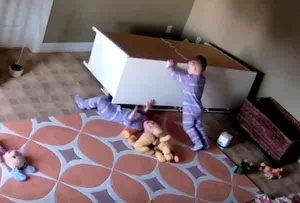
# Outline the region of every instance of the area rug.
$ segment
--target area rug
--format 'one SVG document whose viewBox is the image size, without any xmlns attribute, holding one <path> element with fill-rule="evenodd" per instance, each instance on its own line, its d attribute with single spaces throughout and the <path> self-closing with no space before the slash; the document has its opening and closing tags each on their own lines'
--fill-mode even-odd
<svg viewBox="0 0 300 203">
<path fill-rule="evenodd" d="M 126 140 L 119 135 L 123 127 L 118 124 L 101 120 L 96 114 L 83 113 L 75 115 L 58 117 L 50 117 L 46 119 L 33 119 L 24 121 L 0 123 L 0 143 L 8 149 L 16 149 L 25 154 L 30 163 L 38 169 L 37 173 L 33 175 L 25 182 L 21 183 L 12 178 L 8 168 L 1 163 L 0 202 L 106 202 L 147 202 L 151 199 L 155 202 L 246 202 L 252 200 L 259 189 L 245 176 L 233 174 L 234 165 L 217 147 L 212 146 L 210 150 L 197 153 L 191 152 L 186 144 L 187 140 L 180 123 L 180 115 L 176 113 L 162 113 L 154 115 L 154 119 L 161 123 L 165 130 L 174 137 L 175 148 L 181 160 L 179 164 L 167 163 L 158 163 L 154 157 L 140 154 L 131 149 Z"/>
</svg>

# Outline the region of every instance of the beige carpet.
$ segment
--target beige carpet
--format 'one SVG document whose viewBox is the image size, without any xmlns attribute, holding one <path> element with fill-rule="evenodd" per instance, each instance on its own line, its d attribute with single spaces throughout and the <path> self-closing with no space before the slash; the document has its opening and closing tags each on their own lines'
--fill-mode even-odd
<svg viewBox="0 0 300 203">
<path fill-rule="evenodd" d="M 46 117 L 50 115 L 56 116 L 69 114 L 78 112 L 77 108 L 73 105 L 73 95 L 78 93 L 84 97 L 93 96 L 100 93 L 99 88 L 100 86 L 86 68 L 82 65 L 82 61 L 86 58 L 88 58 L 88 54 L 71 54 L 67 53 L 47 54 L 32 54 L 27 50 L 21 63 L 25 68 L 25 72 L 22 77 L 15 79 L 8 77 L 8 66 L 16 61 L 19 53 L 17 48 L 12 50 L 0 50 L 0 121 L 11 120 L 25 119 L 37 117 Z"/>
</svg>

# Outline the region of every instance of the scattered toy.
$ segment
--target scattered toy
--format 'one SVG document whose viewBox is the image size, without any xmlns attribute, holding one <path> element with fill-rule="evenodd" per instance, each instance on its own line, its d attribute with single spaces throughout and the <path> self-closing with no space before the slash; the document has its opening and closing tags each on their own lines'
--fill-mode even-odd
<svg viewBox="0 0 300 203">
<path fill-rule="evenodd" d="M 169 162 L 173 161 L 177 163 L 179 162 L 179 157 L 175 154 L 173 150 L 173 146 L 170 143 L 171 136 L 169 135 L 166 135 L 162 136 L 158 139 L 159 141 L 154 149 L 155 151 L 155 156 L 158 160 L 160 162 Z"/>
<path fill-rule="evenodd" d="M 240 164 L 241 165 L 236 166 L 235 171 L 234 169 L 234 173 L 239 174 L 247 174 L 252 170 L 254 166 L 253 162 L 249 162 L 249 161 L 245 159 L 246 160 L 242 160 Z"/>
<path fill-rule="evenodd" d="M 136 131 L 133 131 L 127 130 L 125 134 L 123 131 L 123 136 L 128 140 L 129 144 L 133 146 L 135 150 L 139 151 L 139 152 L 151 155 L 155 155 L 155 157 L 159 160 L 157 161 L 164 162 L 169 161 L 179 162 L 179 160 L 178 156 L 174 154 L 172 147 L 172 146 L 169 142 L 172 136 L 164 134 L 163 131 L 159 125 L 155 122 L 150 120 L 146 120 L 143 125 L 144 129 L 143 133 L 142 134 L 138 139 L 135 134 L 131 134 L 135 132 Z"/>
<path fill-rule="evenodd" d="M 260 166 L 259 170 L 264 172 L 264 176 L 268 179 L 270 180 L 271 179 L 280 179 L 282 178 L 283 168 L 272 168 L 272 167 L 265 164 L 266 163 L 261 163 Z"/>
<path fill-rule="evenodd" d="M 27 164 L 25 159 L 18 151 L 14 150 L 6 150 L 4 147 L 0 146 L 0 153 L 1 157 L 0 161 L 5 163 L 11 170 L 12 176 L 17 180 L 23 182 L 21 181 L 26 181 L 28 178 L 27 174 L 31 174 L 36 172 L 36 168 Z"/>
<path fill-rule="evenodd" d="M 225 148 L 229 146 L 231 141 L 233 138 L 233 136 L 229 133 L 225 131 L 221 133 L 217 141 L 217 143 L 220 147 Z"/>
</svg>

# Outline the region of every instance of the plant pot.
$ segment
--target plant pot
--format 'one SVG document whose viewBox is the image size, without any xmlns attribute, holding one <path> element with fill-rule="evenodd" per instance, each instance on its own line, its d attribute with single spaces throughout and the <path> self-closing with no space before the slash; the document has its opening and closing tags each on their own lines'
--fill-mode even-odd
<svg viewBox="0 0 300 203">
<path fill-rule="evenodd" d="M 15 78 L 20 77 L 23 73 L 24 69 L 23 66 L 22 66 L 18 64 L 13 64 L 9 66 L 9 74 L 10 76 Z"/>
</svg>

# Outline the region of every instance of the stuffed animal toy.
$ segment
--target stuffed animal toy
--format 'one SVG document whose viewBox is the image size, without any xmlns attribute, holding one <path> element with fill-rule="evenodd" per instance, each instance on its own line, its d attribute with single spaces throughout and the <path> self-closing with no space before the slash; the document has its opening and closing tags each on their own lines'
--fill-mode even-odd
<svg viewBox="0 0 300 203">
<path fill-rule="evenodd" d="M 169 162 L 173 161 L 177 163 L 178 161 L 179 163 L 179 158 L 178 156 L 174 154 L 172 145 L 171 145 L 169 141 L 171 138 L 171 136 L 169 135 L 164 135 L 166 136 L 162 136 L 159 138 L 159 142 L 155 148 L 155 156 L 159 162 Z"/>
<path fill-rule="evenodd" d="M 35 167 L 28 165 L 27 164 L 24 157 L 20 153 L 15 150 L 7 150 L 1 146 L 0 147 L 1 162 L 4 162 L 11 170 L 12 175 L 15 179 L 19 181 L 23 181 L 27 180 L 28 177 L 27 174 L 31 174 L 36 172 L 36 171 Z"/>
<path fill-rule="evenodd" d="M 253 163 L 248 161 L 249 160 L 244 159 L 246 160 L 242 160 L 240 164 L 241 165 L 236 166 L 235 171 L 234 169 L 234 173 L 239 174 L 248 174 L 252 169 L 254 165 Z"/>
<path fill-rule="evenodd" d="M 133 134 L 131 134 L 131 132 L 127 130 L 125 134 L 123 131 L 123 136 L 128 139 L 129 144 L 133 146 L 137 151 L 151 155 L 155 154 L 153 148 L 155 147 L 153 146 L 157 144 L 159 136 L 162 134 L 162 130 L 159 125 L 155 122 L 151 120 L 146 120 L 143 124 L 144 131 L 143 131 L 142 135 L 138 138 Z"/>
<path fill-rule="evenodd" d="M 133 129 L 125 128 L 127 129 L 124 129 L 121 133 L 122 136 L 123 134 L 123 137 L 127 139 L 129 144 L 132 146 L 134 146 L 134 144 L 137 140 L 137 138 L 135 134 L 137 133 L 137 131 Z"/>
<path fill-rule="evenodd" d="M 146 154 L 153 155 L 153 153 L 158 160 L 158 161 L 163 162 L 170 161 L 179 162 L 179 160 L 178 156 L 174 155 L 173 156 L 172 147 L 169 141 L 172 137 L 169 135 L 165 135 L 162 130 L 160 126 L 155 122 L 150 120 L 146 120 L 144 123 L 144 131 L 141 136 L 137 139 L 137 137 L 131 133 L 136 131 L 131 131 L 127 129 L 123 132 L 123 136 L 128 139 L 129 144 L 133 146 L 136 150 Z"/>
<path fill-rule="evenodd" d="M 283 168 L 272 168 L 272 167 L 265 164 L 266 163 L 261 163 L 260 166 L 259 170 L 264 172 L 264 176 L 268 179 L 270 180 L 271 179 L 280 179 L 282 178 Z"/>
</svg>

